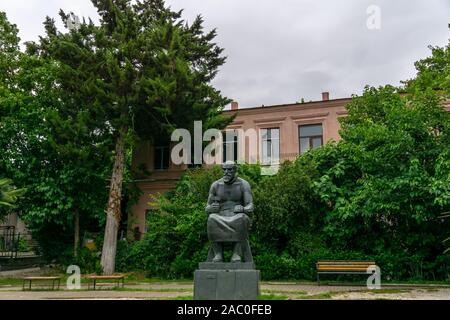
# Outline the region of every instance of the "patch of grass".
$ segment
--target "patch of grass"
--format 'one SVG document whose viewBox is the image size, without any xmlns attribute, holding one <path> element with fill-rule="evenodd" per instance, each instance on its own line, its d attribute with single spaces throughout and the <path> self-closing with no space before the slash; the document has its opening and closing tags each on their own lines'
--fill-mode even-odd
<svg viewBox="0 0 450 320">
<path fill-rule="evenodd" d="M 33 287 L 30 291 L 30 289 L 23 290 L 23 292 L 58 292 L 65 291 L 60 289 L 59 290 L 55 288 L 56 289 L 52 289 L 51 287 L 46 288 L 44 287 L 38 288 L 40 287 Z M 13 291 L 16 292 L 18 291 Z"/>
<path fill-rule="evenodd" d="M 264 294 L 260 294 L 262 295 L 259 295 L 258 300 L 284 300 L 288 299 L 288 297 L 284 295 L 265 294 Z"/>
<path fill-rule="evenodd" d="M 382 277 L 381 280 L 382 285 L 384 284 L 389 285 L 393 285 L 397 284 L 408 285 L 450 285 L 450 279 L 444 280 L 423 280 L 419 279 L 399 280 L 387 280 Z M 322 285 L 357 286 L 366 286 L 366 280 L 364 279 L 360 281 L 358 280 L 345 279 L 341 280 L 329 279 L 322 279 L 321 277 L 320 284 Z M 299 279 L 298 283 L 300 284 L 304 283 L 307 284 L 307 282 Z M 311 284 L 314 284 L 318 282 L 308 282 Z"/>
<path fill-rule="evenodd" d="M 315 281 L 305 280 L 300 279 L 294 280 L 290 279 L 292 280 L 265 280 L 261 281 L 261 284 L 276 285 L 287 285 L 306 284 L 313 284 L 317 283 Z"/>
<path fill-rule="evenodd" d="M 378 289 L 374 290 L 368 290 L 363 292 L 367 292 L 375 294 L 395 294 L 409 292 L 412 290 L 410 289 Z"/>
<path fill-rule="evenodd" d="M 116 287 L 111 290 L 118 291 L 124 291 L 133 292 L 137 291 L 146 292 L 190 292 L 194 291 L 192 289 L 182 288 L 176 289 L 178 288 L 159 288 L 161 289 L 153 288 L 129 288 L 123 287 L 125 288 L 120 287 Z"/>
<path fill-rule="evenodd" d="M 189 278 L 185 279 L 186 278 L 178 279 L 169 279 L 153 278 L 149 278 L 147 277 L 145 272 L 141 272 L 137 271 L 137 272 L 124 273 L 125 275 L 125 279 L 129 281 L 136 281 L 144 283 L 190 283 L 194 280 Z"/>
<path fill-rule="evenodd" d="M 280 290 L 260 290 L 264 293 L 273 294 L 281 293 L 288 294 L 294 294 L 305 295 L 308 293 L 305 291 L 298 291 Z"/>
<path fill-rule="evenodd" d="M 146 298 L 143 300 L 193 300 L 193 297 L 191 296 L 176 296 L 178 297 L 168 298 Z"/>
<path fill-rule="evenodd" d="M 297 299 L 312 299 L 316 300 L 325 299 L 331 299 L 332 297 L 332 293 L 330 292 L 324 292 L 326 293 L 322 293 L 313 295 L 302 295 L 297 297 Z"/>
<path fill-rule="evenodd" d="M 382 283 L 389 284 L 408 284 L 415 285 L 413 284 L 421 285 L 419 284 L 442 285 L 450 285 L 450 279 L 444 280 L 422 280 L 418 279 L 402 280 L 388 280 L 382 279 Z"/>
<path fill-rule="evenodd" d="M 0 278 L 0 285 L 6 286 L 11 285 L 22 285 L 23 281 L 21 278 Z"/>
</svg>

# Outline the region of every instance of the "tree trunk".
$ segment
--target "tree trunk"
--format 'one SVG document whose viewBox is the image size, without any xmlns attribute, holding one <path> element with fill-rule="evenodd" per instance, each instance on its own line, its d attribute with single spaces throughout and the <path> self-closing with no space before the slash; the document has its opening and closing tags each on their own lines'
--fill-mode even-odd
<svg viewBox="0 0 450 320">
<path fill-rule="evenodd" d="M 80 218 L 78 209 L 75 209 L 74 214 L 74 257 L 78 257 L 79 250 L 80 246 L 80 233 L 79 218 Z"/>
<path fill-rule="evenodd" d="M 101 263 L 103 270 L 103 274 L 108 275 L 113 274 L 115 270 L 115 260 L 117 244 L 118 229 L 121 216 L 121 199 L 124 165 L 124 139 L 125 129 L 119 133 L 119 136 L 116 141 L 114 161 L 110 186 L 108 204 L 106 212 L 107 215 L 104 239 L 102 252 Z"/>
</svg>

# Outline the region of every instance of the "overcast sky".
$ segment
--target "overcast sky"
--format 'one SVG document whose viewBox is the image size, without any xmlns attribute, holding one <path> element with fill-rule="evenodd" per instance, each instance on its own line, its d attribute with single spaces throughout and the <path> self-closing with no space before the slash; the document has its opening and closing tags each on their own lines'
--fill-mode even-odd
<svg viewBox="0 0 450 320">
<path fill-rule="evenodd" d="M 226 96 L 239 102 L 240 107 L 293 103 L 303 98 L 307 101 L 321 99 L 321 91 L 330 91 L 330 98 L 341 98 L 360 93 L 366 84 L 375 86 L 387 84 L 399 85 L 399 81 L 415 76 L 414 61 L 430 55 L 428 45 L 445 46 L 449 38 L 450 0 L 347 0 L 343 1 L 325 0 L 165 0 L 174 9 L 184 9 L 184 18 L 191 22 L 198 13 L 204 17 L 206 29 L 218 28 L 217 43 L 224 48 L 227 61 L 214 81 L 214 85 Z M 6 12 L 9 20 L 18 26 L 22 42 L 36 39 L 45 32 L 42 25 L 46 14 L 59 20 L 58 12 L 60 8 L 85 17 L 90 16 L 94 21 L 98 20 L 95 9 L 89 0 L 0 0 L 0 10 Z M 377 13 L 372 10 L 374 4 L 380 9 L 380 29 L 368 29 L 367 22 L 376 23 Z"/>
</svg>

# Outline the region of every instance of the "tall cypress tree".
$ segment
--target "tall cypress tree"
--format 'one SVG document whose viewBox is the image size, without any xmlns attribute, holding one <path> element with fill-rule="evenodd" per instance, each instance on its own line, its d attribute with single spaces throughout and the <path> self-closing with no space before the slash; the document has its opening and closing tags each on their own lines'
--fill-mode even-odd
<svg viewBox="0 0 450 320">
<path fill-rule="evenodd" d="M 100 16 L 100 26 L 83 19 L 80 26 L 65 33 L 58 31 L 53 20 L 47 17 L 45 22 L 46 36 L 41 38 L 39 44 L 29 44 L 29 48 L 34 50 L 44 57 L 55 60 L 59 67 L 57 88 L 63 92 L 65 102 L 59 111 L 60 116 L 75 123 L 82 117 L 89 134 L 112 142 L 113 165 L 111 175 L 104 240 L 101 262 L 105 274 L 114 273 L 118 229 L 121 216 L 122 189 L 126 152 L 138 138 L 156 141 L 160 136 L 169 135 L 176 127 L 192 128 L 194 120 L 202 120 L 205 128 L 213 127 L 222 128 L 231 120 L 220 115 L 223 108 L 229 101 L 210 85 L 219 68 L 225 61 L 221 49 L 213 42 L 217 31 L 204 32 L 200 15 L 190 25 L 181 19 L 181 12 L 175 12 L 166 7 L 163 0 L 145 0 L 133 2 L 129 0 L 92 0 Z M 60 10 L 62 21 L 68 26 L 70 15 Z"/>
<path fill-rule="evenodd" d="M 28 192 L 15 203 L 14 210 L 26 223 L 34 238 L 39 241 L 44 254 L 48 257 L 61 257 L 62 251 L 57 250 L 70 242 L 70 231 L 74 230 L 74 256 L 78 252 L 80 241 L 80 226 L 95 229 L 103 218 L 104 204 L 107 194 L 105 187 L 105 168 L 109 168 L 109 142 L 100 134 L 92 135 L 89 131 L 89 117 L 76 108 L 76 104 L 59 89 L 56 76 L 59 72 L 59 66 L 56 61 L 35 56 L 36 46 L 30 44 L 27 53 L 21 52 L 19 46 L 18 29 L 6 19 L 6 13 L 0 12 L 0 151 L 0 178 L 7 177 L 13 180 L 16 186 L 26 187 Z M 20 191 L 15 191 L 4 199 L 17 197 Z"/>
</svg>

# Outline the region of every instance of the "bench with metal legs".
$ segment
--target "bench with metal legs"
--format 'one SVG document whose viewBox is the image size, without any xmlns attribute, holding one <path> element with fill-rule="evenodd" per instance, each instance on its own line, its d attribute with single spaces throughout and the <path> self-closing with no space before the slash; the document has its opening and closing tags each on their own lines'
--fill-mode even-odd
<svg viewBox="0 0 450 320">
<path fill-rule="evenodd" d="M 320 286 L 320 274 L 358 274 L 363 275 L 361 274 L 367 275 L 367 270 L 369 266 L 376 265 L 375 261 L 356 261 L 334 260 L 321 260 L 316 263 L 317 275 L 317 282 Z"/>
<path fill-rule="evenodd" d="M 117 287 L 120 287 L 120 282 L 122 285 L 122 289 L 124 286 L 124 280 L 125 276 L 123 275 L 103 275 L 99 276 L 93 275 L 95 276 L 88 276 L 87 279 L 89 279 L 88 286 L 88 290 L 90 290 L 91 286 L 91 282 L 93 285 L 93 290 L 96 290 L 97 282 L 99 280 L 117 280 Z"/>
<path fill-rule="evenodd" d="M 23 280 L 23 284 L 22 289 L 25 290 L 26 290 L 26 286 L 31 292 L 32 286 L 32 282 L 35 281 L 52 281 L 52 290 L 56 289 L 55 288 L 55 283 L 57 283 L 57 290 L 59 290 L 60 286 L 60 281 L 61 277 L 24 277 Z M 27 281 L 29 285 L 25 286 L 25 284 Z"/>
</svg>

